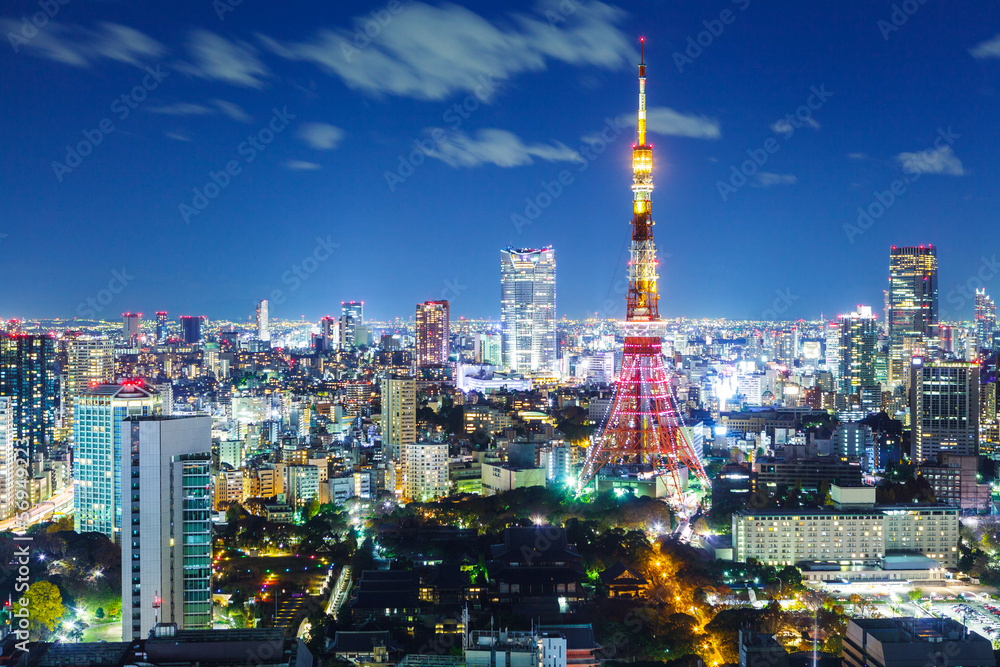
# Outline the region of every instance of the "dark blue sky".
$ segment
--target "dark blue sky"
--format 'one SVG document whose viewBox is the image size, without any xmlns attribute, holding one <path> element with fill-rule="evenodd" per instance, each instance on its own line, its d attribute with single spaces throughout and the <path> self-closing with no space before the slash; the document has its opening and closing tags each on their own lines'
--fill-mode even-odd
<svg viewBox="0 0 1000 667">
<path fill-rule="evenodd" d="M 831 315 L 865 302 L 881 309 L 890 245 L 933 243 L 939 247 L 942 315 L 971 317 L 971 303 L 957 290 L 977 275 L 995 292 L 1000 132 L 1000 10 L 995 3 L 960 0 L 894 3 L 877 0 L 794 2 L 735 1 L 487 3 L 189 1 L 129 3 L 70 0 L 36 33 L 22 23 L 46 3 L 7 0 L 0 11 L 0 166 L 0 258 L 7 279 L 0 297 L 0 317 L 69 316 L 89 309 L 85 300 L 103 298 L 98 314 L 113 318 L 124 309 L 245 318 L 258 298 L 272 295 L 273 316 L 319 318 L 347 299 L 363 299 L 371 317 L 411 316 L 418 300 L 450 298 L 454 316 L 499 316 L 499 252 L 502 247 L 554 245 L 558 254 L 558 314 L 579 317 L 625 299 L 616 289 L 629 236 L 631 127 L 616 131 L 606 120 L 636 113 L 636 36 L 647 35 L 648 101 L 656 164 L 653 209 L 661 261 L 661 314 L 756 319 L 777 304 L 781 317 Z M 566 171 L 561 193 L 528 225 L 516 225 L 511 215 L 525 215 L 526 198 L 548 203 L 545 186 Z M 736 191 L 719 187 L 753 154 L 767 158 Z M 899 194 L 866 228 L 853 228 L 861 206 L 878 215 L 895 180 Z M 77 166 L 65 147 L 101 139 Z M 211 171 L 227 185 L 201 201 Z M 399 162 L 424 141 L 412 173 Z M 599 155 L 591 144 L 603 129 L 612 140 Z"/>
</svg>

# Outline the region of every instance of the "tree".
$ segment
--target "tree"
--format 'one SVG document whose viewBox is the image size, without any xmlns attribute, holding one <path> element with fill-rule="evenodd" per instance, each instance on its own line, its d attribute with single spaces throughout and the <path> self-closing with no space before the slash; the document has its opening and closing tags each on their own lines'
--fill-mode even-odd
<svg viewBox="0 0 1000 667">
<path fill-rule="evenodd" d="M 923 593 L 921 589 L 915 588 L 908 592 L 908 596 L 911 602 L 915 602 L 919 600 L 923 597 Z"/>
<path fill-rule="evenodd" d="M 103 619 L 105 616 L 105 612 L 103 608 L 102 607 L 98 607 L 95 612 L 95 617 L 99 620 Z"/>
<path fill-rule="evenodd" d="M 57 586 L 47 581 L 37 581 L 29 586 L 22 599 L 25 600 L 32 632 L 40 634 L 42 630 L 46 629 L 50 632 L 55 630 L 58 626 L 61 618 L 65 612 L 61 594 Z"/>
</svg>

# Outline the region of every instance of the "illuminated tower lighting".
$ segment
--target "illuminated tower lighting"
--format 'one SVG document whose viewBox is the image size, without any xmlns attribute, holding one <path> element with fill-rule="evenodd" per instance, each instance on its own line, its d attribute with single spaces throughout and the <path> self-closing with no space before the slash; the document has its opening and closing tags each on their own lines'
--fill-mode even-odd
<svg viewBox="0 0 1000 667">
<path fill-rule="evenodd" d="M 585 485 L 603 470 L 645 477 L 660 477 L 665 483 L 669 501 L 676 507 L 683 506 L 686 477 L 682 476 L 685 468 L 696 476 L 707 491 L 709 481 L 699 456 L 683 430 L 683 423 L 670 387 L 668 373 L 663 361 L 660 337 L 649 335 L 649 324 L 659 321 L 655 246 L 652 231 L 654 223 L 651 216 L 652 168 L 652 146 L 646 143 L 644 38 L 642 44 L 642 61 L 639 65 L 638 141 L 633 147 L 633 214 L 624 354 L 610 414 L 583 468 L 580 481 Z"/>
</svg>

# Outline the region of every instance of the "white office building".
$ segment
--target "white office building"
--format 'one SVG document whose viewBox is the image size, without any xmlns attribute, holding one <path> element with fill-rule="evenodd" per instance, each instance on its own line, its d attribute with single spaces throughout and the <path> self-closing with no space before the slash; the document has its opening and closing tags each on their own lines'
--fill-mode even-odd
<svg viewBox="0 0 1000 667">
<path fill-rule="evenodd" d="M 122 625 L 124 642 L 145 638 L 156 623 L 176 623 L 179 629 L 211 629 L 211 418 L 206 416 L 177 417 L 153 416 L 130 418 L 124 421 L 124 441 L 121 464 L 128 482 L 126 535 L 122 541 Z"/>
</svg>

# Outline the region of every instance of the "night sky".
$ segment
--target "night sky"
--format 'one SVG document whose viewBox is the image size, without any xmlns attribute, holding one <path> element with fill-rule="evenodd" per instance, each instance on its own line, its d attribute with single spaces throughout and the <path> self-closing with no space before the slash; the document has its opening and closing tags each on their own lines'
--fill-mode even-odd
<svg viewBox="0 0 1000 667">
<path fill-rule="evenodd" d="M 890 245 L 938 245 L 942 318 L 971 318 L 971 304 L 961 291 L 980 283 L 1000 294 L 1000 267 L 996 267 L 1000 124 L 1000 9 L 995 2 L 956 0 L 766 2 L 720 0 L 603 4 L 595 0 L 541 3 L 303 2 L 177 0 L 143 3 L 5 0 L 0 9 L 0 166 L 0 263 L 4 268 L 0 318 L 84 315 L 87 299 L 111 287 L 116 296 L 95 313 L 113 320 L 124 310 L 245 319 L 259 298 L 270 297 L 272 317 L 318 319 L 349 299 L 364 300 L 370 318 L 411 317 L 418 300 L 450 298 L 453 317 L 498 317 L 500 248 L 555 246 L 559 316 L 621 315 L 603 304 L 621 301 L 631 211 L 630 160 L 637 95 L 638 35 L 645 35 L 650 129 L 656 163 L 653 202 L 663 316 L 757 318 L 772 311 L 784 318 L 831 316 L 865 302 L 881 312 Z M 859 206 L 873 215 L 858 225 Z"/>
</svg>

